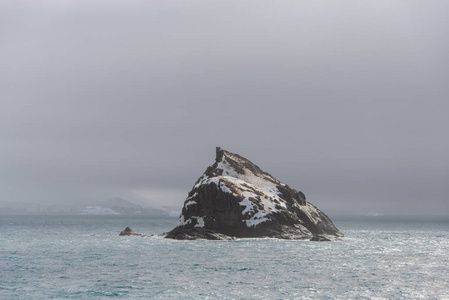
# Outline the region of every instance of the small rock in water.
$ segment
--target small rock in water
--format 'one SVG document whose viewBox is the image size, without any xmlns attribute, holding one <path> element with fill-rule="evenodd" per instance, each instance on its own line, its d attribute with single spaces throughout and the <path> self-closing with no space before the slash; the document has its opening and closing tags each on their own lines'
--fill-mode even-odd
<svg viewBox="0 0 449 300">
<path fill-rule="evenodd" d="M 119 236 L 131 236 L 131 235 L 135 236 L 139 236 L 143 237 L 148 235 L 146 235 L 134 232 L 130 227 L 126 227 L 125 230 L 121 231 L 119 234 Z"/>
</svg>

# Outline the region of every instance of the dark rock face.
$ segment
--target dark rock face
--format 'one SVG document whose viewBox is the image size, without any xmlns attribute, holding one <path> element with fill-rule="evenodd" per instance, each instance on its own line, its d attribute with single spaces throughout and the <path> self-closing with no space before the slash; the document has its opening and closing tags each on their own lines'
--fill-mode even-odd
<svg viewBox="0 0 449 300">
<path fill-rule="evenodd" d="M 198 239 L 221 240 L 228 240 L 235 239 L 234 237 L 223 234 L 213 230 L 202 227 L 195 227 L 187 230 L 181 227 L 177 227 L 171 231 L 166 237 L 181 240 L 194 240 Z"/>
<path fill-rule="evenodd" d="M 310 241 L 331 241 L 328 237 L 322 236 L 315 236 L 311 238 Z"/>
<path fill-rule="evenodd" d="M 319 241 L 330 240 L 335 240 L 343 236 L 328 217 L 314 206 L 307 202 L 304 194 L 282 183 L 242 156 L 217 148 L 216 153 L 216 160 L 197 181 L 184 203 L 178 226 L 167 234 L 166 238 L 181 239 L 229 239 L 233 237 L 268 237 L 290 239 L 311 239 Z"/>
</svg>

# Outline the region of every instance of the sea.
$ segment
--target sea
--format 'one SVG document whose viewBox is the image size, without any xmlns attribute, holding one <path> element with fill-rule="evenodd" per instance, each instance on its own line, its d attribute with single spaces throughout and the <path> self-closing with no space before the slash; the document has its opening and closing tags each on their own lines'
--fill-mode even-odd
<svg viewBox="0 0 449 300">
<path fill-rule="evenodd" d="M 181 241 L 165 239 L 159 235 L 172 229 L 177 223 L 177 218 L 158 218 L 142 215 L 0 215 L 0 299 L 136 299 L 140 298 L 147 299 L 449 299 L 449 217 L 332 217 L 333 222 L 345 235 L 343 240 L 335 242 L 320 242 L 268 239 L 240 239 L 229 241 Z M 137 232 L 156 235 L 151 237 L 119 236 L 119 232 L 128 226 Z"/>
</svg>

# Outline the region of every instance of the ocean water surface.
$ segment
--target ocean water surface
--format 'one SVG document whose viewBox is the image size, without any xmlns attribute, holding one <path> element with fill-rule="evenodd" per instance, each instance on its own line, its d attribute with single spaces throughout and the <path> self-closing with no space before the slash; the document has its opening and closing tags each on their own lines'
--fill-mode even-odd
<svg viewBox="0 0 449 300">
<path fill-rule="evenodd" d="M 420 218 L 416 217 L 350 218 L 333 217 L 334 224 L 345 234 L 344 240 L 339 242 L 317 242 L 268 239 L 241 239 L 233 241 L 174 241 L 157 236 L 151 237 L 119 237 L 118 233 L 128 226 L 137 232 L 149 234 L 160 234 L 173 228 L 178 223 L 174 218 L 159 219 L 141 215 L 131 216 L 60 215 L 56 216 L 34 215 L 19 216 L 0 215 L 0 299 L 61 299 L 65 298 L 98 299 L 106 298 L 241 299 L 449 299 L 449 217 Z"/>
</svg>

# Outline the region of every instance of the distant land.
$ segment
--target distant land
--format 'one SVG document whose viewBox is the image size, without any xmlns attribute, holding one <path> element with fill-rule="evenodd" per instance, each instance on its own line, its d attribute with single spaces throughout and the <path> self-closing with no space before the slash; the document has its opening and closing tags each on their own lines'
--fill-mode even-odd
<svg viewBox="0 0 449 300">
<path fill-rule="evenodd" d="M 81 214 L 92 215 L 130 215 L 137 214 L 150 215 L 156 217 L 178 217 L 180 212 L 173 211 L 169 208 L 156 208 L 148 206 L 139 205 L 119 197 L 115 197 L 102 201 L 93 202 L 88 205 L 84 204 L 44 204 L 28 203 L 6 202 L 0 202 L 0 214 L 68 214 L 77 215 Z"/>
</svg>

